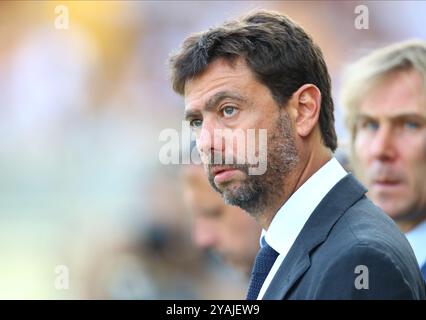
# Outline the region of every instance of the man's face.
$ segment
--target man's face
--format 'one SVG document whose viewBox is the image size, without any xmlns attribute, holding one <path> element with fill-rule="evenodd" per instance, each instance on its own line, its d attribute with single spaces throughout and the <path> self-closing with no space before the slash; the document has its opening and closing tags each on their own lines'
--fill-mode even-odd
<svg viewBox="0 0 426 320">
<path fill-rule="evenodd" d="M 196 133 L 197 145 L 211 184 L 219 192 L 223 195 L 226 203 L 238 206 L 254 215 L 261 213 L 272 199 L 282 197 L 284 181 L 297 162 L 298 158 L 290 117 L 284 109 L 278 106 L 267 87 L 257 81 L 243 59 L 237 59 L 233 65 L 223 59 L 217 59 L 210 64 L 204 73 L 186 83 L 185 90 L 185 108 L 186 118 Z M 256 135 L 256 141 L 260 141 L 258 133 L 260 129 L 267 129 L 267 169 L 263 175 L 250 175 L 248 170 L 252 164 L 248 163 L 247 153 L 240 152 L 245 149 L 236 147 L 242 142 L 232 138 L 231 142 L 227 141 L 228 137 L 221 134 L 225 129 L 234 132 L 241 132 L 246 133 L 251 130 L 255 130 Z M 224 160 L 226 156 L 234 159 L 233 164 L 216 164 L 211 162 L 217 157 Z M 256 154 L 259 158 L 261 148 L 256 143 L 255 148 Z M 235 164 L 243 158 L 246 164 Z M 247 146 L 249 142 L 247 138 L 243 143 Z"/>
<path fill-rule="evenodd" d="M 374 202 L 398 222 L 406 220 L 420 221 L 426 213 L 426 105 L 423 82 L 419 74 L 413 71 L 402 71 L 389 74 L 386 79 L 373 88 L 362 101 L 356 125 L 356 133 L 354 143 L 354 157 L 356 169 L 363 178 L 369 189 L 369 194 Z"/>
<path fill-rule="evenodd" d="M 218 194 L 210 186 L 201 166 L 190 166 L 183 169 L 184 193 L 184 200 L 187 208 L 193 219 L 193 235 L 194 243 L 199 247 L 205 249 L 212 249 L 218 253 L 227 262 L 233 265 L 245 273 L 249 273 L 256 254 L 259 248 L 260 228 L 252 217 L 238 207 L 225 205 L 219 194 Z"/>
</svg>

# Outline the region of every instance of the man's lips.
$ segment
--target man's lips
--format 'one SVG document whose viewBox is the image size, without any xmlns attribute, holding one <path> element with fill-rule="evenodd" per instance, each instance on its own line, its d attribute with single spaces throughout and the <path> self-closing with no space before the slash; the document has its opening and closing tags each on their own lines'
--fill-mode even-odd
<svg viewBox="0 0 426 320">
<path fill-rule="evenodd" d="M 402 171 L 393 166 L 381 165 L 377 163 L 372 166 L 371 170 L 368 175 L 370 176 L 370 186 L 374 189 L 379 192 L 395 192 L 405 185 L 405 177 Z"/>
<path fill-rule="evenodd" d="M 218 167 L 212 169 L 212 174 L 214 177 L 215 184 L 216 183 L 222 183 L 229 179 L 238 169 L 237 169 L 230 167 Z"/>
<path fill-rule="evenodd" d="M 398 180 L 373 180 L 372 187 L 377 189 L 379 190 L 383 190 L 383 191 L 387 190 L 389 191 L 398 188 L 402 186 L 402 181 Z"/>
<path fill-rule="evenodd" d="M 216 166 L 218 167 L 213 167 L 211 170 L 212 175 L 214 176 L 221 172 L 231 170 L 234 168 L 228 167 Z"/>
</svg>

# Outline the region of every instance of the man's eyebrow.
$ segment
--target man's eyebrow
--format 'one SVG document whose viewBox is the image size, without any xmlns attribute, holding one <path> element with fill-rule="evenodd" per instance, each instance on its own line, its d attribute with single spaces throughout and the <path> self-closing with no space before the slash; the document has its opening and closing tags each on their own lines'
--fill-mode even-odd
<svg viewBox="0 0 426 320">
<path fill-rule="evenodd" d="M 202 110 L 206 111 L 210 111 L 216 107 L 221 101 L 228 98 L 233 100 L 237 100 L 238 101 L 243 102 L 247 101 L 247 99 L 240 95 L 235 93 L 233 93 L 226 91 L 220 91 L 212 96 L 206 103 L 202 109 Z M 186 120 L 201 115 L 201 112 L 198 110 L 194 110 L 188 109 L 187 111 L 186 109 L 184 115 Z"/>
<path fill-rule="evenodd" d="M 422 121 L 426 121 L 426 117 L 424 115 L 416 113 L 405 113 L 401 114 L 398 114 L 390 118 L 395 121 L 411 120 L 415 119 L 418 120 Z"/>
<path fill-rule="evenodd" d="M 194 118 L 199 117 L 201 116 L 201 112 L 197 110 L 185 110 L 184 115 L 185 120 L 188 121 Z"/>
<path fill-rule="evenodd" d="M 373 116 L 365 114 L 359 114 L 356 116 L 356 120 L 365 119 L 373 118 Z"/>
<path fill-rule="evenodd" d="M 357 114 L 355 118 L 355 122 L 356 124 L 360 124 L 361 122 L 370 121 L 376 121 L 376 117 L 372 116 L 373 115 L 363 114 Z"/>
<path fill-rule="evenodd" d="M 426 116 L 422 115 L 423 114 L 414 113 L 408 112 L 410 113 L 402 113 L 386 116 L 392 121 L 399 121 L 409 119 L 418 119 L 422 121 L 426 121 Z M 357 120 L 373 120 L 381 117 L 379 116 L 381 115 L 360 114 L 357 116 Z"/>
</svg>

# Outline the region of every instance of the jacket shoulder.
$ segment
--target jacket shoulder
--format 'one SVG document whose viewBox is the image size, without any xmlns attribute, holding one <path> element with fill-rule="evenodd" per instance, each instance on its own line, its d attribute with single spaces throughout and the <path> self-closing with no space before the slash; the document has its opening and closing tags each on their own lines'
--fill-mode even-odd
<svg viewBox="0 0 426 320">
<path fill-rule="evenodd" d="M 425 299 L 425 289 L 415 256 L 409 243 L 393 221 L 379 208 L 364 196 L 347 209 L 331 230 L 325 242 L 311 255 L 312 265 L 322 265 L 322 279 L 319 283 L 323 284 L 335 280 L 334 284 L 319 287 L 316 294 L 323 298 L 336 298 L 344 294 L 349 299 L 375 298 L 382 299 Z M 363 270 L 367 271 L 372 287 L 367 291 L 356 288 L 357 271 L 361 272 Z"/>
</svg>

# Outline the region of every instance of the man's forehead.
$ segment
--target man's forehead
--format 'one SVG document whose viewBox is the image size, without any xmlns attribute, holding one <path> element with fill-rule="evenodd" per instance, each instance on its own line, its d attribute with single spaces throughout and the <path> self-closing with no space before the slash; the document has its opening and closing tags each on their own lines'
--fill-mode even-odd
<svg viewBox="0 0 426 320">
<path fill-rule="evenodd" d="M 388 103 L 394 100 L 403 100 L 407 101 L 422 100 L 426 99 L 426 87 L 422 76 L 417 70 L 394 70 L 382 75 L 376 79 L 371 80 L 371 85 L 369 89 L 368 88 L 360 102 L 364 103 L 369 101 L 380 104 L 380 101 L 385 101 L 382 103 Z"/>
<path fill-rule="evenodd" d="M 390 91 L 391 87 L 388 91 L 384 89 L 376 91 L 372 90 L 370 94 L 367 94 L 362 101 L 361 99 L 357 114 L 362 116 L 381 117 L 401 117 L 401 116 L 417 114 L 417 115 L 426 116 L 426 96 L 424 92 L 420 92 L 408 94 L 400 94 Z"/>
<path fill-rule="evenodd" d="M 207 68 L 200 74 L 187 81 L 185 85 L 184 96 L 185 104 L 185 108 L 188 109 L 198 108 L 200 104 L 204 104 L 209 98 L 225 88 L 231 89 L 234 83 L 235 84 L 235 88 L 238 87 L 237 81 L 240 82 L 248 81 L 252 79 L 250 70 L 243 59 L 236 59 L 235 61 L 231 62 L 223 58 L 219 58 L 209 64 Z"/>
<path fill-rule="evenodd" d="M 368 95 L 362 100 L 360 102 L 358 109 L 358 114 L 362 115 L 377 116 L 384 116 L 395 117 L 412 114 L 417 114 L 426 116 L 426 94 L 422 93 L 400 96 L 402 95 L 391 95 L 387 96 L 382 90 L 381 95 L 379 91 L 373 95 Z"/>
</svg>

